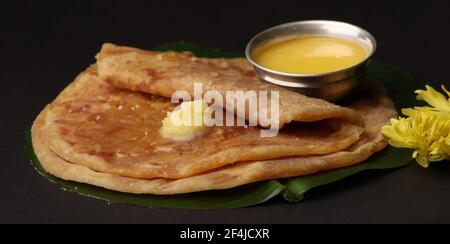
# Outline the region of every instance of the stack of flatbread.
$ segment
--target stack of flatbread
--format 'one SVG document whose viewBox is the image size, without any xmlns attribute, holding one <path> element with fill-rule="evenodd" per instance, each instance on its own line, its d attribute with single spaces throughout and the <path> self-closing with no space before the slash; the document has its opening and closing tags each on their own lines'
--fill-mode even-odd
<svg viewBox="0 0 450 244">
<path fill-rule="evenodd" d="M 318 99 L 305 96 L 258 80 L 250 64 L 244 59 L 219 59 L 199 58 L 188 52 L 156 52 L 105 44 L 97 56 L 97 62 L 79 75 L 52 103 L 46 106 L 36 119 L 32 129 L 32 139 L 35 153 L 46 171 L 62 179 L 90 184 L 118 191 L 131 193 L 168 195 L 218 189 L 225 189 L 259 181 L 312 174 L 322 171 L 345 167 L 364 161 L 374 153 L 383 149 L 387 144 L 380 131 L 396 113 L 394 107 L 382 88 L 373 82 L 366 82 L 341 106 Z M 170 102 L 171 95 L 178 90 L 185 90 L 193 94 L 194 82 L 202 82 L 204 92 L 211 90 L 222 92 L 233 90 L 278 91 L 280 95 L 280 131 L 276 137 L 260 137 L 260 127 L 226 126 L 215 126 L 200 136 L 188 141 L 176 141 L 164 138 L 160 134 L 161 122 L 177 105 Z"/>
</svg>

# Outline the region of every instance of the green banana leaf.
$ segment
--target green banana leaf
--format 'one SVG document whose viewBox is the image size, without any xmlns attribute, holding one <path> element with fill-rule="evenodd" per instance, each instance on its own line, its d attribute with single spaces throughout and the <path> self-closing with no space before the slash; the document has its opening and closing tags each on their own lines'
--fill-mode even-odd
<svg viewBox="0 0 450 244">
<path fill-rule="evenodd" d="M 43 169 L 34 153 L 31 141 L 31 133 L 29 128 L 26 133 L 26 152 L 34 168 L 43 176 L 63 189 L 91 197 L 104 200 L 110 203 L 122 203 L 150 207 L 194 209 L 218 209 L 237 208 L 260 204 L 278 195 L 282 195 L 288 201 L 295 202 L 303 199 L 305 193 L 314 188 L 332 183 L 362 171 L 367 170 L 394 169 L 409 164 L 411 160 L 411 151 L 389 147 L 364 162 L 351 167 L 311 175 L 279 180 L 272 180 L 255 183 L 231 189 L 184 194 L 172 196 L 162 196 L 131 194 L 113 191 L 90 185 L 60 179 L 49 174 Z M 408 74 L 379 62 L 373 61 L 369 66 L 368 77 L 382 83 L 398 108 L 415 106 L 414 90 L 420 88 L 423 84 Z M 225 52 L 218 49 L 213 49 L 203 45 L 183 42 L 165 44 L 155 49 L 161 51 L 171 50 L 178 51 L 190 51 L 201 57 L 241 57 L 241 53 Z"/>
</svg>

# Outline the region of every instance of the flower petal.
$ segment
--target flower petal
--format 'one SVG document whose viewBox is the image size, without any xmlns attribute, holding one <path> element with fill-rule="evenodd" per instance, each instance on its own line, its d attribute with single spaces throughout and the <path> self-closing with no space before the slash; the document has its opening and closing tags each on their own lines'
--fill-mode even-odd
<svg viewBox="0 0 450 244">
<path fill-rule="evenodd" d="M 426 85 L 426 90 L 416 90 L 415 93 L 418 94 L 417 99 L 419 100 L 423 100 L 433 107 L 442 110 L 450 112 L 450 102 L 443 94 L 438 92 L 430 86 Z M 445 90 L 448 95 L 448 91 Z"/>
</svg>

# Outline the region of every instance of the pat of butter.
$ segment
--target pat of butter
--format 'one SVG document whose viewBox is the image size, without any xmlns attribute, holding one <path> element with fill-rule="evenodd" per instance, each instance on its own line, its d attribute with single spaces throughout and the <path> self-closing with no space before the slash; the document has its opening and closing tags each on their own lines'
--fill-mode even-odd
<svg viewBox="0 0 450 244">
<path fill-rule="evenodd" d="M 160 130 L 160 133 L 163 138 L 165 138 L 177 141 L 183 141 L 190 140 L 201 134 L 209 128 L 205 124 L 205 120 L 210 118 L 204 118 L 204 114 L 210 114 L 210 109 L 206 103 L 205 104 L 201 99 L 189 102 L 184 102 L 173 111 L 172 112 L 168 112 L 166 117 L 162 121 L 162 126 Z"/>
</svg>

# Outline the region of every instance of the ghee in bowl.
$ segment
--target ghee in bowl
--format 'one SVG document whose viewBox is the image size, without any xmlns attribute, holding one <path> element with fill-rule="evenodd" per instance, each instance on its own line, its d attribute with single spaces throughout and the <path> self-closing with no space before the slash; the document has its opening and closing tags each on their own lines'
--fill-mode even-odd
<svg viewBox="0 0 450 244">
<path fill-rule="evenodd" d="M 369 32 L 357 26 L 343 22 L 324 20 L 308 20 L 282 24 L 263 31 L 254 36 L 247 45 L 245 53 L 248 60 L 252 65 L 258 78 L 269 83 L 283 87 L 309 96 L 321 98 L 330 101 L 336 101 L 346 96 L 365 79 L 368 65 L 376 49 L 376 40 Z"/>
<path fill-rule="evenodd" d="M 337 71 L 351 67 L 363 61 L 368 57 L 369 53 L 366 47 L 357 42 L 341 38 L 325 36 L 298 36 L 285 39 L 272 41 L 272 42 L 262 45 L 254 50 L 253 57 L 256 62 L 265 67 L 276 71 L 293 74 L 317 74 Z"/>
</svg>

